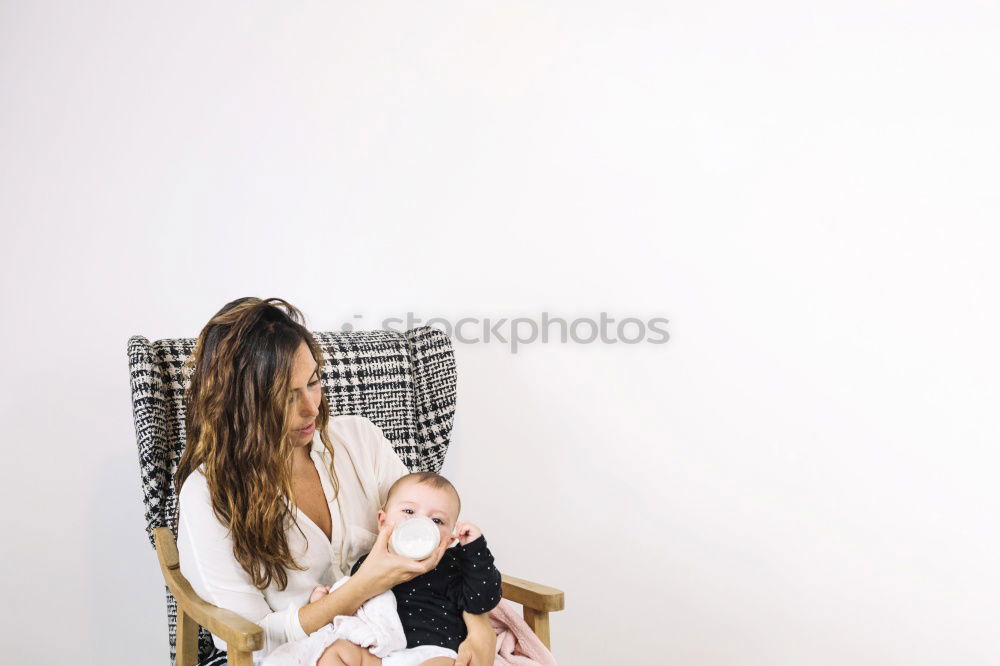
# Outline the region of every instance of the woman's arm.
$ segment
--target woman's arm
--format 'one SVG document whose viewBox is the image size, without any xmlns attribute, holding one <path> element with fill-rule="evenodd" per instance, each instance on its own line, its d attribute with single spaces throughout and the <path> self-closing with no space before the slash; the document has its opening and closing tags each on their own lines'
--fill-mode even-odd
<svg viewBox="0 0 1000 666">
<path fill-rule="evenodd" d="M 450 542 L 450 537 L 443 537 L 436 550 L 426 560 L 416 561 L 391 553 L 388 549 L 388 544 L 394 524 L 388 523 L 380 531 L 372 551 L 366 556 L 347 582 L 318 600 L 299 608 L 299 621 L 306 634 L 310 634 L 339 615 L 352 615 L 367 600 L 399 584 L 434 569 L 440 561 Z"/>
<path fill-rule="evenodd" d="M 264 645 L 255 655 L 259 657 L 265 655 L 279 645 L 306 636 L 300 625 L 296 605 L 273 610 L 265 598 L 263 592 L 254 586 L 248 575 L 234 557 L 231 536 L 214 514 L 205 478 L 197 470 L 188 477 L 180 491 L 177 544 L 181 569 L 197 594 L 210 603 L 232 611 L 261 626 L 264 631 Z M 215 643 L 222 649 L 226 645 L 218 638 Z"/>
<path fill-rule="evenodd" d="M 493 666 L 497 647 L 497 636 L 486 614 L 473 614 L 463 610 L 463 618 L 468 631 L 468 636 L 459 646 L 456 666 Z"/>
<path fill-rule="evenodd" d="M 300 626 L 306 635 L 311 634 L 321 627 L 331 622 L 337 615 L 353 615 L 364 602 L 382 592 L 374 582 L 358 576 L 352 576 L 347 582 L 323 597 L 298 609 L 298 618 Z"/>
</svg>

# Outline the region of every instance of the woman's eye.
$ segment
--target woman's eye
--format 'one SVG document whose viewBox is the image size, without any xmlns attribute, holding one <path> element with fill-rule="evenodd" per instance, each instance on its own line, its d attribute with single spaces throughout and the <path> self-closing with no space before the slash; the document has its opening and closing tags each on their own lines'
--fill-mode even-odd
<svg viewBox="0 0 1000 666">
<path fill-rule="evenodd" d="M 320 383 L 318 379 L 309 383 L 308 386 L 314 386 Z"/>
</svg>

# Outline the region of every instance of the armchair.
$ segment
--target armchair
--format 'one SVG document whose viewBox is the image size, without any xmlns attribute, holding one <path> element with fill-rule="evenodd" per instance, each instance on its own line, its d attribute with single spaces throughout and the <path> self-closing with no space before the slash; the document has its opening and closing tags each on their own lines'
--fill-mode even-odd
<svg viewBox="0 0 1000 666">
<path fill-rule="evenodd" d="M 263 629 L 233 612 L 214 606 L 198 597 L 180 570 L 175 540 L 177 527 L 177 499 L 172 480 L 186 440 L 184 392 L 189 383 L 189 369 L 183 365 L 193 351 L 195 339 L 168 339 L 151 342 L 143 336 L 132 336 L 128 342 L 133 411 L 138 446 L 147 534 L 156 551 L 166 587 L 170 658 L 178 666 L 225 664 L 251 666 L 253 652 L 263 645 Z M 424 326 L 405 331 L 312 332 L 325 357 L 321 380 L 333 414 L 361 414 L 379 425 L 409 471 L 440 471 L 448 447 L 454 418 L 456 391 L 456 369 L 451 341 L 442 331 Z M 562 591 L 502 574 L 503 597 L 522 605 L 525 619 L 545 645 L 550 645 L 549 613 L 564 608 Z M 227 641 L 228 654 L 216 651 L 209 632 Z"/>
</svg>

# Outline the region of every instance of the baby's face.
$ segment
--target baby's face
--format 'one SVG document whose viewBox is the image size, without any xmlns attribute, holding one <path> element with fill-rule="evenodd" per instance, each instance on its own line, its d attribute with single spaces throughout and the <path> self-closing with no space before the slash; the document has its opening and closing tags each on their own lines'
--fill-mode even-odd
<svg viewBox="0 0 1000 666">
<path fill-rule="evenodd" d="M 385 510 L 380 510 L 378 515 L 379 527 L 383 526 L 387 521 L 397 524 L 416 515 L 422 515 L 432 520 L 438 527 L 443 538 L 451 536 L 458 516 L 458 502 L 453 492 L 448 488 L 436 488 L 426 483 L 410 482 L 397 488 L 389 499 Z"/>
</svg>

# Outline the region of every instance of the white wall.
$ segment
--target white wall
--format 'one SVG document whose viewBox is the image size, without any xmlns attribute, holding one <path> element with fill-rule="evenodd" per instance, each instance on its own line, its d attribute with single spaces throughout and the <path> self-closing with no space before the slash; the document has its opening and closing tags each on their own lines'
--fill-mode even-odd
<svg viewBox="0 0 1000 666">
<path fill-rule="evenodd" d="M 335 328 L 359 312 L 368 325 L 409 310 L 423 317 L 665 316 L 672 336 L 668 345 L 527 345 L 514 356 L 501 344 L 459 345 L 460 403 L 447 472 L 462 489 L 467 516 L 482 523 L 503 570 L 565 589 L 568 609 L 553 617 L 554 649 L 562 664 L 738 665 L 989 664 L 1000 662 L 996 467 L 998 376 L 997 248 L 1000 51 L 996 39 L 1000 8 L 989 2 L 645 3 L 42 2 L 0 3 L 0 210 L 3 226 L 2 408 L 7 430 L 0 476 L 3 512 L 0 630 L 4 663 L 164 664 L 166 647 L 162 584 L 144 533 L 125 351 L 128 336 L 194 336 L 218 306 L 241 295 L 282 296 L 305 310 L 315 331 Z"/>
</svg>

